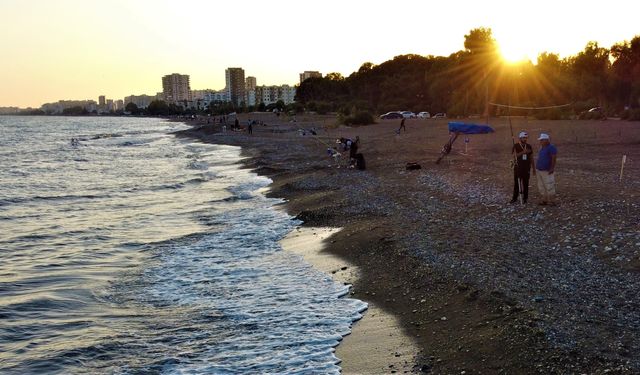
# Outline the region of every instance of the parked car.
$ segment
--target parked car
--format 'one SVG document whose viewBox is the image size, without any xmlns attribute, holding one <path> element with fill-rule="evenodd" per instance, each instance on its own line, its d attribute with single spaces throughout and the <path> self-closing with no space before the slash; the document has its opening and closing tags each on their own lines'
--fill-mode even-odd
<svg viewBox="0 0 640 375">
<path fill-rule="evenodd" d="M 380 116 L 381 119 L 402 119 L 404 116 L 399 112 L 389 112 Z"/>
<path fill-rule="evenodd" d="M 402 111 L 401 113 L 404 118 L 410 118 L 408 119 L 416 118 L 416 114 L 410 111 Z"/>
<path fill-rule="evenodd" d="M 427 111 L 418 113 L 417 117 L 420 118 L 425 118 L 427 119 L 431 117 L 429 112 L 425 112 Z"/>
<path fill-rule="evenodd" d="M 594 107 L 586 111 L 581 112 L 578 117 L 580 119 L 598 119 L 603 120 L 607 118 L 605 113 L 602 107 Z"/>
<path fill-rule="evenodd" d="M 446 113 L 437 113 L 431 117 L 434 119 L 441 118 L 447 118 Z"/>
</svg>

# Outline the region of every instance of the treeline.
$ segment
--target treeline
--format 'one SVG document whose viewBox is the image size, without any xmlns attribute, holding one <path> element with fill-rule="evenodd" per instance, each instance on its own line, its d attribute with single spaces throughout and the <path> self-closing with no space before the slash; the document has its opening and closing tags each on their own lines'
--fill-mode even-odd
<svg viewBox="0 0 640 375">
<path fill-rule="evenodd" d="M 337 111 L 346 115 L 366 111 L 377 113 L 398 110 L 445 112 L 451 117 L 488 114 L 503 115 L 509 110 L 487 103 L 496 103 L 522 107 L 543 107 L 571 104 L 542 111 L 538 110 L 510 109 L 511 115 L 527 115 L 551 119 L 572 118 L 593 107 L 602 107 L 607 115 L 640 120 L 640 36 L 636 36 L 629 42 L 620 42 L 609 48 L 600 47 L 596 42 L 591 42 L 577 55 L 561 59 L 558 54 L 545 52 L 539 55 L 536 64 L 529 62 L 510 64 L 504 62 L 490 28 L 477 28 L 465 35 L 464 49 L 447 57 L 439 56 L 402 55 L 378 65 L 367 62 L 345 79 L 340 73 L 331 73 L 322 78 L 310 78 L 301 83 L 296 95 L 296 101 L 304 105 L 305 109 L 320 112 Z"/>
</svg>

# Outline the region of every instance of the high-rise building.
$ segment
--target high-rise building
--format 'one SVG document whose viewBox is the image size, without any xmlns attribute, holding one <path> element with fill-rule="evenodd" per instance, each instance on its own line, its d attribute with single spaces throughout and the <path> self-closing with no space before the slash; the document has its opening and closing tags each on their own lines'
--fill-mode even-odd
<svg viewBox="0 0 640 375">
<path fill-rule="evenodd" d="M 98 104 L 100 107 L 104 107 L 106 103 L 106 99 L 104 95 L 100 95 L 102 96 L 99 96 Z"/>
<path fill-rule="evenodd" d="M 256 77 L 250 76 L 246 78 L 245 90 L 248 92 L 249 91 L 255 91 L 257 85 L 257 81 Z"/>
<path fill-rule="evenodd" d="M 291 86 L 287 85 L 275 86 L 263 86 L 256 87 L 255 96 L 255 103 L 263 103 L 266 105 L 277 103 L 277 101 L 282 100 L 285 105 L 293 103 L 295 98 L 296 91 L 296 87 Z"/>
<path fill-rule="evenodd" d="M 304 72 L 299 74 L 300 76 L 300 83 L 309 78 L 322 78 L 322 74 L 320 72 L 316 71 L 304 71 Z"/>
<path fill-rule="evenodd" d="M 175 73 L 173 74 L 164 76 L 162 79 L 163 94 L 164 100 L 168 103 L 177 103 L 185 101 L 191 101 L 191 92 L 189 79 L 189 75 L 183 75 Z"/>
<path fill-rule="evenodd" d="M 245 74 L 243 68 L 229 68 L 225 70 L 226 88 L 228 95 L 229 99 L 234 105 L 240 106 L 245 100 Z"/>
<path fill-rule="evenodd" d="M 250 76 L 246 78 L 245 85 L 245 103 L 249 106 L 254 106 L 257 104 L 256 101 L 256 93 L 257 81 L 256 77 Z"/>
<path fill-rule="evenodd" d="M 128 103 L 133 103 L 139 108 L 147 108 L 150 104 L 152 102 L 156 100 L 157 100 L 156 96 L 146 95 L 132 95 L 124 98 L 123 104 L 125 108 Z"/>
</svg>

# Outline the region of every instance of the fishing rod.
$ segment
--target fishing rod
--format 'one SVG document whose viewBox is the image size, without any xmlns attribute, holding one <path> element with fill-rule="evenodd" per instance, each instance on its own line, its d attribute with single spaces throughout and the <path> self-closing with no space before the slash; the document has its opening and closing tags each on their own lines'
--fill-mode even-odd
<svg viewBox="0 0 640 375">
<path fill-rule="evenodd" d="M 515 137 L 512 124 L 511 115 L 511 110 L 512 106 L 510 105 L 511 101 L 511 91 L 508 98 L 508 106 L 506 106 L 508 109 L 508 120 L 511 134 L 512 142 L 512 153 L 514 158 L 513 161 L 513 165 L 514 173 L 517 179 L 518 186 L 519 192 L 518 196 L 521 204 L 524 204 L 524 190 L 522 178 L 520 176 L 518 162 L 518 157 L 517 153 L 515 149 Z"/>
</svg>

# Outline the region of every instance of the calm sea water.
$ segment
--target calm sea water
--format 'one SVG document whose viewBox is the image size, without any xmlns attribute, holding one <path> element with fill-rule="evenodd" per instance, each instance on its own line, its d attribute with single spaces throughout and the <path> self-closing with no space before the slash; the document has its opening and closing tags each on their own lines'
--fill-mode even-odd
<svg viewBox="0 0 640 375">
<path fill-rule="evenodd" d="M 237 373 L 338 373 L 340 369 L 333 349 L 366 307 L 363 302 L 343 297 L 348 289 L 306 264 L 300 257 L 281 250 L 278 241 L 300 223 L 274 207 L 280 201 L 266 198 L 260 191 L 272 181 L 240 168 L 240 148 L 196 143 L 169 134 L 185 126 L 156 119 L 34 117 L 0 117 L 0 373 L 107 373 L 111 374 L 184 373 L 232 374 Z M 77 145 L 71 145 L 71 138 L 80 139 Z"/>
</svg>

